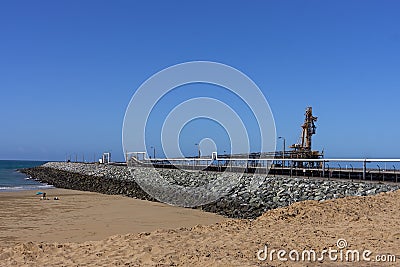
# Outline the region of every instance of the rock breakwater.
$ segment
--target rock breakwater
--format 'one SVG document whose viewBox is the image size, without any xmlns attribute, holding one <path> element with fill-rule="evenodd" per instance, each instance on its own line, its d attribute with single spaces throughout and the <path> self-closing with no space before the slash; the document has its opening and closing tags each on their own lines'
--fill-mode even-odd
<svg viewBox="0 0 400 267">
<path fill-rule="evenodd" d="M 329 181 L 325 179 L 315 179 L 246 175 L 241 176 L 235 173 L 189 172 L 181 170 L 157 169 L 163 178 L 162 184 L 173 185 L 177 192 L 165 191 L 179 202 L 184 195 L 180 190 L 185 187 L 195 188 L 200 186 L 211 185 L 205 188 L 224 196 L 209 204 L 196 207 L 207 211 L 217 213 L 228 217 L 239 218 L 256 218 L 268 210 L 287 206 L 295 202 L 307 200 L 322 201 L 349 196 L 362 196 L 373 195 L 383 192 L 398 190 L 400 186 L 393 184 L 372 183 L 343 181 Z M 135 168 L 135 175 L 126 167 L 120 166 L 93 164 L 49 162 L 39 167 L 21 170 L 27 174 L 43 182 L 54 185 L 55 187 L 96 192 L 107 194 L 119 194 L 140 199 L 155 201 L 155 198 L 144 191 L 135 180 L 134 175 L 142 180 L 151 176 L 152 168 Z M 149 184 L 155 187 L 160 186 L 160 181 L 153 179 L 149 179 Z M 226 178 L 234 182 L 227 192 Z"/>
</svg>

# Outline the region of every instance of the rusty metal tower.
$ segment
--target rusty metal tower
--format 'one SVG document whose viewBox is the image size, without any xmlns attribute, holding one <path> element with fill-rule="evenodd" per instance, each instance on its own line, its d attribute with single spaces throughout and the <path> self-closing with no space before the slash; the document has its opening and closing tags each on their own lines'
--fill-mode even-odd
<svg viewBox="0 0 400 267">
<path fill-rule="evenodd" d="M 302 148 L 306 151 L 311 151 L 312 145 L 312 134 L 313 136 L 316 132 L 316 128 L 315 123 L 317 121 L 317 117 L 312 116 L 312 107 L 308 107 L 306 110 L 305 116 L 305 121 L 303 125 L 302 126 L 302 133 L 301 137 L 302 143 Z"/>
<path fill-rule="evenodd" d="M 289 152 L 291 158 L 309 158 L 307 159 L 319 158 L 323 156 L 319 151 L 312 151 L 312 137 L 316 132 L 316 128 L 315 123 L 318 118 L 313 116 L 313 112 L 312 107 L 307 107 L 305 114 L 305 119 L 303 124 L 301 127 L 302 131 L 300 139 L 297 144 L 290 146 L 293 150 Z"/>
</svg>

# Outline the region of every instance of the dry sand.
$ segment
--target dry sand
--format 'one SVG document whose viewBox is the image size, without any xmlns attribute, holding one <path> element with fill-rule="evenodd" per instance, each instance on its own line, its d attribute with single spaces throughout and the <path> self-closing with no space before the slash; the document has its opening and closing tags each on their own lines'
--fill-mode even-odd
<svg viewBox="0 0 400 267">
<path fill-rule="evenodd" d="M 96 193 L 62 189 L 46 190 L 48 200 L 40 200 L 40 196 L 36 196 L 36 191 L 4 192 L 0 194 L 0 246 L 8 246 L 20 242 L 78 242 L 100 240 L 116 234 L 136 233 L 153 231 L 159 229 L 165 229 L 194 226 L 198 224 L 209 224 L 225 220 L 222 216 L 191 209 L 175 207 L 160 203 L 140 200 L 121 196 L 100 194 Z M 61 200 L 53 200 L 56 195 Z"/>
<path fill-rule="evenodd" d="M 217 217 L 208 217 L 207 221 L 218 220 L 222 221 L 212 225 L 170 230 L 159 230 L 148 233 L 119 235 L 115 235 L 100 241 L 90 241 L 75 243 L 63 243 L 64 239 L 60 236 L 56 243 L 23 243 L 0 249 L 0 266 L 36 266 L 40 265 L 57 266 L 221 266 L 316 266 L 328 266 L 397 266 L 393 263 L 361 262 L 357 264 L 330 261 L 326 255 L 324 262 L 282 262 L 277 260 L 276 253 L 273 261 L 259 261 L 255 255 L 266 243 L 270 249 L 284 249 L 288 251 L 295 249 L 299 251 L 312 249 L 318 252 L 328 248 L 337 249 L 336 242 L 339 238 L 347 239 L 348 247 L 343 250 L 370 250 L 374 253 L 369 257 L 373 261 L 378 254 L 395 254 L 398 266 L 400 261 L 400 191 L 369 197 L 351 197 L 323 202 L 311 201 L 296 203 L 289 207 L 269 211 L 255 221 L 243 220 L 221 220 Z M 18 210 L 21 211 L 20 204 L 15 204 L 15 210 L 9 209 L 8 216 L 16 216 Z M 149 222 L 154 219 L 162 223 L 166 213 L 154 217 L 148 216 Z M 5 233 L 12 235 L 11 230 L 13 226 L 7 222 Z M 81 213 L 93 218 L 94 214 L 82 209 Z M 74 213 L 77 208 L 71 203 L 67 209 Z M 102 214 L 96 203 L 92 203 L 92 209 L 98 209 L 98 215 Z M 202 212 L 198 222 L 205 216 L 211 216 Z M 34 205 L 52 205 L 53 203 L 38 203 Z M 53 205 L 68 205 L 62 203 Z M 194 213 L 199 211 L 187 210 Z M 80 202 L 74 204 L 84 205 Z M 69 228 L 75 229 L 76 225 Z M 26 206 L 23 210 L 28 210 Z"/>
</svg>

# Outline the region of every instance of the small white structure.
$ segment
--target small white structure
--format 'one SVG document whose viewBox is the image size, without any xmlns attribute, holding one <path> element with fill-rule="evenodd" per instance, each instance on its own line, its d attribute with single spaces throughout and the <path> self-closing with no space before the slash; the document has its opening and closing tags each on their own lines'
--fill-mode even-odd
<svg viewBox="0 0 400 267">
<path fill-rule="evenodd" d="M 125 155 L 126 163 L 129 164 L 132 160 L 137 161 L 142 161 L 147 159 L 146 154 L 146 152 L 126 152 Z"/>
<path fill-rule="evenodd" d="M 109 164 L 111 161 L 111 153 L 109 152 L 105 152 L 104 154 L 103 152 L 102 159 L 99 159 L 99 162 L 103 164 Z"/>
</svg>

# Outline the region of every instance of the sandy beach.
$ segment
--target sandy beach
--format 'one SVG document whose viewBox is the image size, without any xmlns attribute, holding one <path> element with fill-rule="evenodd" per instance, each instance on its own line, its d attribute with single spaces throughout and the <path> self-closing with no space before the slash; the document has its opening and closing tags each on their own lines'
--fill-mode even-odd
<svg viewBox="0 0 400 267">
<path fill-rule="evenodd" d="M 164 204 L 146 201 L 115 195 L 107 195 L 89 192 L 61 189 L 46 190 L 48 200 L 42 200 L 36 195 L 36 191 L 4 192 L 0 193 L 0 216 L 1 220 L 0 235 L 0 246 L 7 246 L 22 242 L 77 242 L 101 240 L 112 235 L 132 233 L 148 232 L 160 229 L 167 229 L 183 227 L 190 227 L 200 224 L 210 224 L 223 221 L 223 217 L 210 213 L 206 213 L 199 210 L 185 209 Z M 53 200 L 57 196 L 60 200 Z"/>
<path fill-rule="evenodd" d="M 66 190 L 54 190 L 50 195 L 56 193 L 61 197 L 60 201 L 42 201 L 26 192 L 1 194 L 2 207 L 1 214 L 2 219 L 0 259 L 3 266 L 36 266 L 40 265 L 57 266 L 318 266 L 322 265 L 327 266 L 396 266 L 394 262 L 388 263 L 377 262 L 376 257 L 380 255 L 394 255 L 398 265 L 400 258 L 400 191 L 365 197 L 350 197 L 322 202 L 310 201 L 295 203 L 289 207 L 272 210 L 255 220 L 230 220 L 196 210 L 171 207 L 162 204 L 139 201 L 118 196 L 109 196 Z M 338 239 L 346 240 L 347 245 L 343 250 L 371 251 L 370 261 L 350 262 L 343 260 L 330 261 L 326 256 L 322 262 L 278 261 L 276 253 L 272 260 L 260 261 L 256 254 L 267 245 L 270 250 L 314 250 L 318 252 L 329 248 L 338 249 L 337 244 Z"/>
</svg>

